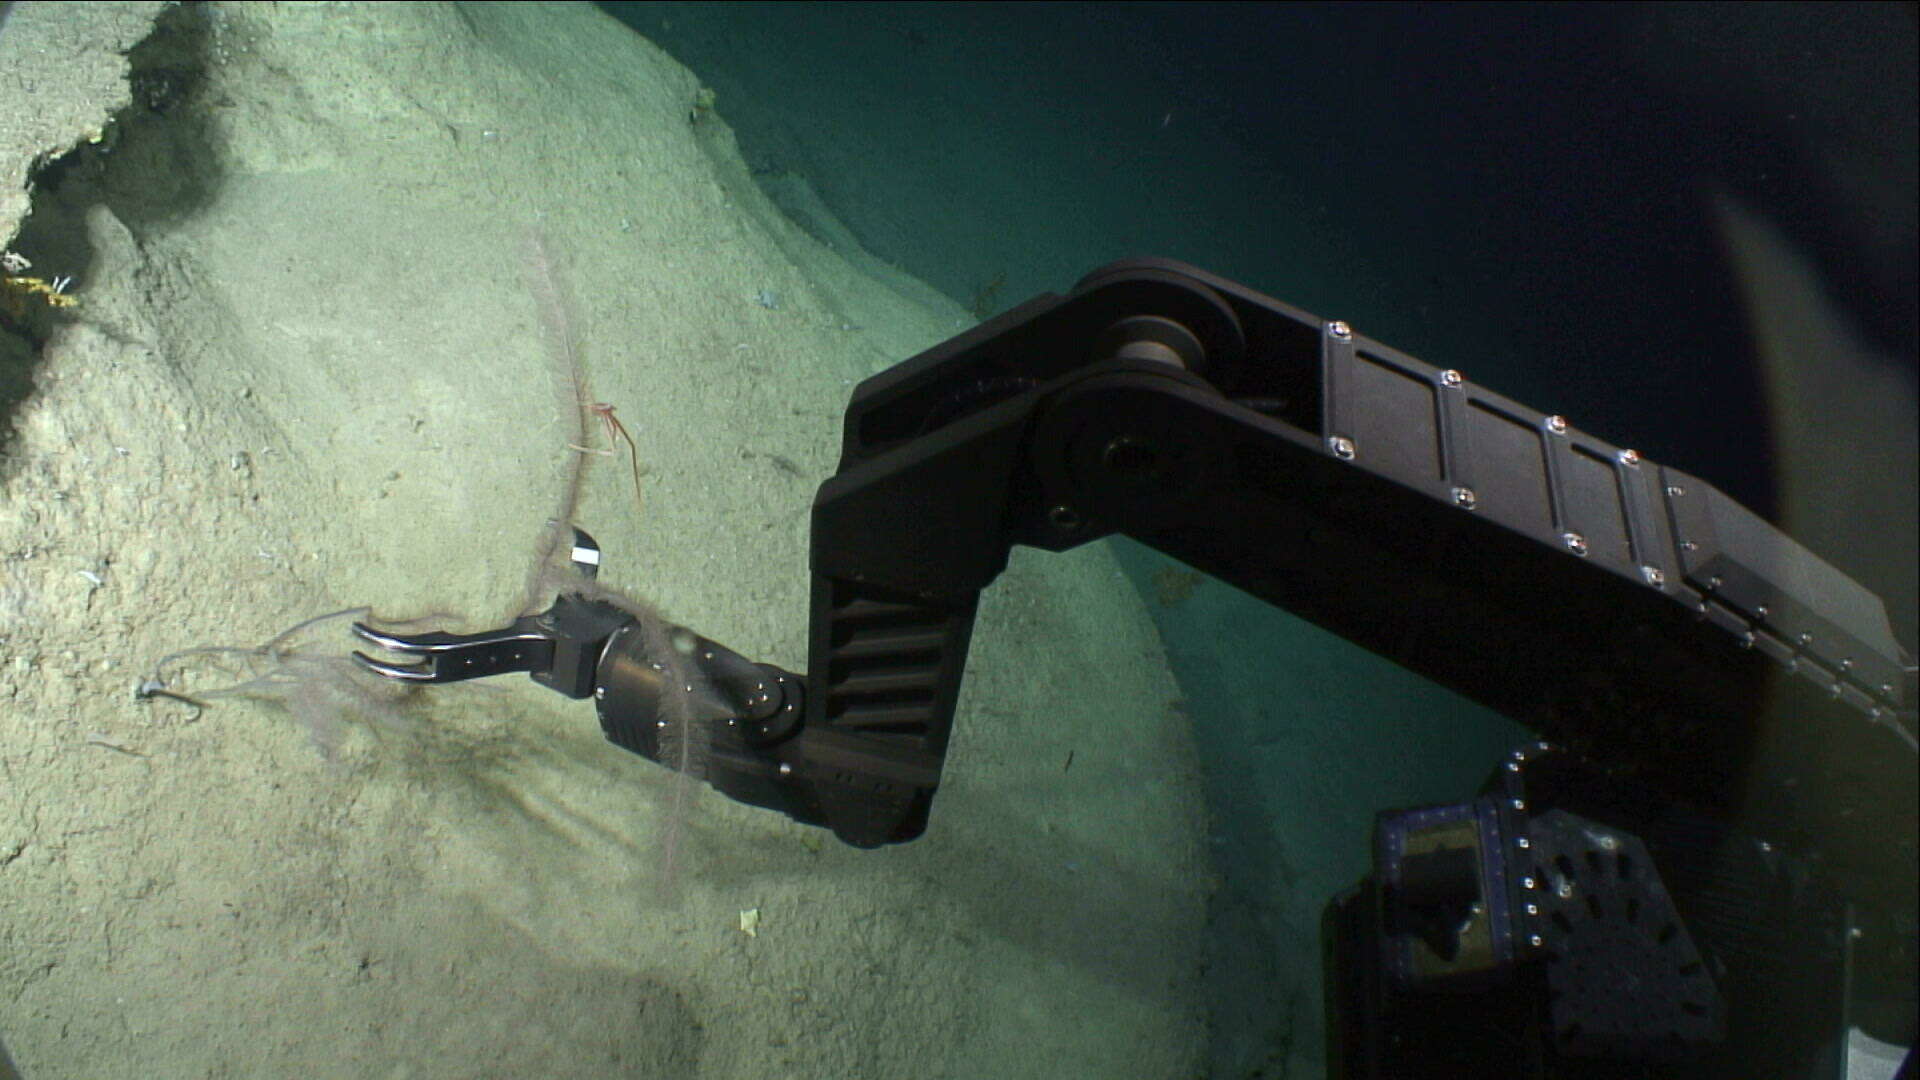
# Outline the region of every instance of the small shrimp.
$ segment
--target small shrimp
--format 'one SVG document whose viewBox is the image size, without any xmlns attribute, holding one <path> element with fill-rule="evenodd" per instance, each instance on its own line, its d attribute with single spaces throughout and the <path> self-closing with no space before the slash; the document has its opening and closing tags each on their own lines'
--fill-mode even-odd
<svg viewBox="0 0 1920 1080">
<path fill-rule="evenodd" d="M 617 446 L 617 440 L 624 440 L 628 446 L 636 501 L 636 510 L 643 514 L 643 503 L 641 483 L 641 471 L 637 454 L 637 447 L 629 432 L 615 414 L 615 406 L 603 402 L 590 405 L 589 410 L 604 421 L 610 446 L 604 453 L 611 454 Z"/>
</svg>

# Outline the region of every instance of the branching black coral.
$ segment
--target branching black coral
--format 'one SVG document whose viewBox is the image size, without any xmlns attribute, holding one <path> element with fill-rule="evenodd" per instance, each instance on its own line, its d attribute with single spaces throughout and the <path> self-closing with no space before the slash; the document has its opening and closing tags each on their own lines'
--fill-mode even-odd
<svg viewBox="0 0 1920 1080">
<path fill-rule="evenodd" d="M 695 656 L 696 634 L 667 621 L 647 604 L 567 569 L 552 580 L 552 587 L 619 609 L 633 618 L 641 636 L 642 651 L 661 676 L 657 762 L 675 771 L 665 825 L 661 835 L 662 889 L 671 891 L 677 879 L 686 820 L 699 785 L 705 778 L 713 724 L 736 714 L 736 710 L 711 683 Z"/>
<path fill-rule="evenodd" d="M 361 671 L 342 649 L 317 647 L 313 640 L 326 630 L 343 631 L 351 622 L 372 619 L 370 609 L 361 606 L 309 618 L 255 647 L 207 646 L 182 650 L 159 659 L 151 675 L 134 691 L 139 699 L 168 698 L 201 708 L 221 699 L 248 698 L 280 703 L 306 728 L 317 748 L 329 757 L 338 749 L 344 733 L 343 717 L 353 715 L 365 720 L 376 733 L 398 733 L 410 726 L 398 707 L 414 690 Z M 381 624 L 401 630 L 418 624 Z"/>
<path fill-rule="evenodd" d="M 672 888 L 678 868 L 685 821 L 705 771 L 712 725 L 735 713 L 708 682 L 694 653 L 696 636 L 664 620 L 646 604 L 600 584 L 572 564 L 572 544 L 588 458 L 617 453 L 619 440 L 626 441 L 637 505 L 641 497 L 639 452 L 632 438 L 610 406 L 594 402 L 588 386 L 570 292 L 548 246 L 538 232 L 528 232 L 522 271 L 544 339 L 548 370 L 557 393 L 564 430 L 565 459 L 551 511 L 541 526 L 517 603 L 518 616 L 536 615 L 551 607 L 559 593 L 609 605 L 629 615 L 647 662 L 659 675 L 657 760 L 676 772 L 661 838 L 663 887 Z M 339 746 L 348 717 L 367 721 L 376 735 L 410 726 L 397 705 L 420 688 L 417 684 L 391 681 L 354 663 L 350 649 L 321 647 L 313 640 L 328 630 L 344 630 L 350 622 L 372 622 L 364 606 L 315 616 L 255 647 L 200 647 L 165 656 L 138 692 L 143 699 L 169 698 L 199 709 L 223 698 L 244 697 L 281 702 L 309 731 L 318 745 L 329 754 Z M 401 633 L 451 621 L 438 616 L 402 625 L 383 621 L 376 628 Z M 609 449 L 595 449 L 586 444 L 595 416 L 605 421 Z"/>
</svg>

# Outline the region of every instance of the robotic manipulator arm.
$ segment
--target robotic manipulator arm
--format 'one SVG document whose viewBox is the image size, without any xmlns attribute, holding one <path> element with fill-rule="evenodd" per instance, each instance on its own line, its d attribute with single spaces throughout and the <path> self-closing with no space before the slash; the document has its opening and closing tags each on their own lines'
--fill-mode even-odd
<svg viewBox="0 0 1920 1080">
<path fill-rule="evenodd" d="M 703 777 L 727 796 L 823 826 L 857 847 L 909 841 L 923 833 L 940 776 L 978 599 L 1017 543 L 1060 551 L 1119 532 L 1332 630 L 1639 782 L 1709 809 L 1766 805 L 1772 835 L 1816 838 L 1834 867 L 1878 878 L 1873 887 L 1913 896 L 1915 670 L 1878 597 L 1700 479 L 1659 464 L 1354 332 L 1182 263 L 1146 258 L 1099 268 L 1066 295 L 1044 294 L 861 383 L 848 405 L 839 470 L 820 487 L 812 512 L 810 648 L 805 675 L 750 661 L 681 627 L 667 634 L 715 692 Z M 405 659 L 360 661 L 389 678 L 441 683 L 517 670 L 572 698 L 592 697 L 608 739 L 659 762 L 664 671 L 637 616 L 605 601 L 563 594 L 549 610 L 487 634 L 392 635 L 361 625 L 362 638 Z M 575 563 L 590 574 L 599 557 L 590 537 L 576 532 Z M 1753 799 L 1755 782 L 1773 785 L 1781 799 Z M 1810 790 L 1847 793 L 1819 800 L 1785 796 Z"/>
<path fill-rule="evenodd" d="M 593 697 L 605 735 L 620 746 L 866 848 L 921 836 L 938 787 L 977 603 L 1017 543 L 1059 552 L 1119 532 L 1316 623 L 1530 727 L 1540 738 L 1515 751 L 1473 801 L 1379 814 L 1371 874 L 1326 912 L 1329 1076 L 1512 1075 L 1515 1033 L 1544 1043 L 1530 1076 L 1568 1075 L 1557 1062 L 1691 1060 L 1689 1078 L 1769 1074 L 1797 1053 L 1828 1054 L 1861 1002 L 1891 1002 L 1891 1039 L 1911 1011 L 1916 875 L 1915 668 L 1878 597 L 1709 485 L 1356 333 L 1179 262 L 1140 259 L 1097 269 L 1065 296 L 1043 294 L 860 384 L 847 408 L 839 471 L 820 487 L 812 511 L 810 646 L 805 675 L 759 663 L 584 587 L 498 631 L 476 635 L 356 633 L 400 659 L 356 658 L 385 677 L 430 684 L 522 670 L 569 698 Z M 575 531 L 574 564 L 589 579 L 600 559 L 591 537 Z M 697 773 L 679 746 L 702 745 Z"/>
</svg>

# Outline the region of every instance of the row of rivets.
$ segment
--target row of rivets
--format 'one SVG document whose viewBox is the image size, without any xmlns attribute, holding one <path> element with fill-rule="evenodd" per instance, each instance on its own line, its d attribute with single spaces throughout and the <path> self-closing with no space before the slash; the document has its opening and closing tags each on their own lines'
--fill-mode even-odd
<svg viewBox="0 0 1920 1080">
<path fill-rule="evenodd" d="M 1349 436 L 1333 435 L 1326 440 L 1329 450 L 1340 460 L 1353 460 L 1357 454 L 1357 445 Z M 1471 511 L 1478 509 L 1478 495 L 1471 487 L 1457 486 L 1451 489 L 1452 500 L 1460 508 Z M 1584 535 L 1570 531 L 1561 535 L 1562 542 L 1573 555 L 1585 558 L 1590 552 Z M 1335 320 L 1326 324 L 1327 332 L 1337 340 L 1348 341 L 1352 339 L 1352 329 L 1345 321 Z M 1443 387 L 1457 389 L 1464 385 L 1465 375 L 1457 369 L 1446 369 L 1439 374 Z M 1650 565 L 1640 567 L 1645 583 L 1655 587 L 1662 587 L 1665 579 L 1663 571 Z M 1545 425 L 1550 432 L 1564 436 L 1569 426 L 1565 417 L 1556 414 L 1546 418 Z M 1636 468 L 1643 459 L 1635 449 L 1622 449 L 1616 454 L 1620 464 Z M 1668 495 L 1685 494 L 1681 488 L 1668 487 Z"/>
</svg>

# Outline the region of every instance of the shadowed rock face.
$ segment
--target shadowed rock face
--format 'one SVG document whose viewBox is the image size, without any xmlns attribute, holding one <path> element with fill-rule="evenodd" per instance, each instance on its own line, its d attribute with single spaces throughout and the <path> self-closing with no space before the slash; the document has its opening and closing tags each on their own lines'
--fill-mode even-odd
<svg viewBox="0 0 1920 1080">
<path fill-rule="evenodd" d="M 11 77 L 0 82 L 0 113 L 11 121 L 0 125 L 0 248 L 12 240 L 30 209 L 29 179 L 38 162 L 51 160 L 87 140 L 97 140 L 112 116 L 130 101 L 127 52 L 148 34 L 165 5 L 158 2 L 84 5 L 0 3 L 0 69 Z"/>
</svg>

